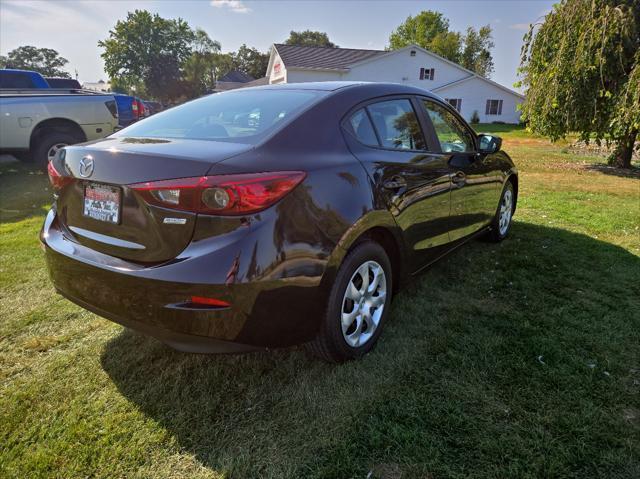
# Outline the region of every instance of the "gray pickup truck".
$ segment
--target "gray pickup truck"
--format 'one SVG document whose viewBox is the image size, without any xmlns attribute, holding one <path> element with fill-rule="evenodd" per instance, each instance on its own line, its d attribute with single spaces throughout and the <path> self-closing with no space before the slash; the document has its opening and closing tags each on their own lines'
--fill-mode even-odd
<svg viewBox="0 0 640 479">
<path fill-rule="evenodd" d="M 118 122 L 117 103 L 112 95 L 64 89 L 31 88 L 21 89 L 0 88 L 0 150 L 13 154 L 22 160 L 28 158 L 42 166 L 46 166 L 49 159 L 53 157 L 58 149 L 64 146 L 105 137 L 114 132 Z"/>
</svg>

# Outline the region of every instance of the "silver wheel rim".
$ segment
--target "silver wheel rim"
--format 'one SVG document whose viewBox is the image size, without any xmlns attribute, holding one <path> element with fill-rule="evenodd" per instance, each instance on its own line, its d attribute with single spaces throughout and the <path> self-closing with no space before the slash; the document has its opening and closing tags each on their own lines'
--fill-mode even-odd
<svg viewBox="0 0 640 479">
<path fill-rule="evenodd" d="M 60 149 L 65 147 L 69 145 L 62 143 L 58 143 L 53 145 L 49 148 L 49 149 L 47 153 L 47 159 L 50 161 L 54 158 L 56 154 Z"/>
<path fill-rule="evenodd" d="M 385 306 L 387 291 L 386 277 L 383 269 L 376 261 L 365 261 L 353 274 L 348 284 L 343 298 L 341 312 L 341 323 L 343 336 L 347 344 L 352 347 L 360 347 L 369 341 L 378 327 Z"/>
<path fill-rule="evenodd" d="M 505 235 L 509 227 L 512 215 L 512 199 L 513 197 L 511 189 L 507 189 L 504 193 L 500 206 L 499 227 L 499 231 L 501 235 Z"/>
</svg>

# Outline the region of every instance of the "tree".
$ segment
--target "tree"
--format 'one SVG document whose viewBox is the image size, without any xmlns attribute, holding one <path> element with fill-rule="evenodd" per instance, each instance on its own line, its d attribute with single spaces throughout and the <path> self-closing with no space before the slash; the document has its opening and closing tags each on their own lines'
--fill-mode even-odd
<svg viewBox="0 0 640 479">
<path fill-rule="evenodd" d="M 631 167 L 631 159 L 640 124 L 640 4 L 635 0 L 562 0 L 545 18 L 541 25 L 533 25 L 525 36 L 522 50 L 520 74 L 526 93 L 526 100 L 523 106 L 523 118 L 534 132 L 548 136 L 553 140 L 565 137 L 570 132 L 578 132 L 581 139 L 587 142 L 593 139 L 599 144 L 603 141 L 615 144 L 614 152 L 610 158 L 610 163 L 623 168 Z"/>
<path fill-rule="evenodd" d="M 126 20 L 117 22 L 113 30 L 109 31 L 109 38 L 98 42 L 98 46 L 105 49 L 101 55 L 105 62 L 105 71 L 113 78 L 121 78 L 125 84 L 143 83 L 147 92 L 155 98 L 166 100 L 176 93 L 182 74 L 182 66 L 191 54 L 195 33 L 183 19 L 168 20 L 144 10 L 136 10 L 127 14 Z"/>
<path fill-rule="evenodd" d="M 426 49 L 451 61 L 459 64 L 487 78 L 493 70 L 493 62 L 490 50 L 494 46 L 491 35 L 492 31 L 489 25 L 482 27 L 477 31 L 473 27 L 468 28 L 465 35 L 449 30 L 449 20 L 440 13 L 426 9 L 415 16 L 410 16 L 390 35 L 388 49 L 393 50 L 402 48 L 414 44 Z"/>
<path fill-rule="evenodd" d="M 494 46 L 492 39 L 492 30 L 489 24 L 482 27 L 477 31 L 472 27 L 468 27 L 465 35 L 463 41 L 464 46 L 461 53 L 461 59 L 460 64 L 464 67 L 484 77 L 488 78 L 493 71 L 493 61 L 490 51 Z"/>
<path fill-rule="evenodd" d="M 183 68 L 184 72 L 185 86 L 188 91 L 185 92 L 188 97 L 197 97 L 214 88 L 216 79 L 214 61 L 221 48 L 220 43 L 211 39 L 205 31 L 201 29 L 196 29 L 192 46 L 192 51 L 191 55 L 185 62 Z"/>
<path fill-rule="evenodd" d="M 284 44 L 301 46 L 324 47 L 337 48 L 338 46 L 329 40 L 328 35 L 324 32 L 306 30 L 301 32 L 291 31 L 289 37 Z"/>
<path fill-rule="evenodd" d="M 265 76 L 269 60 L 269 53 L 262 53 L 255 48 L 251 47 L 251 49 L 244 44 L 239 47 L 238 51 L 233 54 L 233 61 L 235 69 L 243 72 L 255 78 L 260 78 Z"/>
<path fill-rule="evenodd" d="M 460 63 L 461 59 L 461 47 L 462 37 L 460 33 L 454 32 L 447 32 L 445 33 L 440 33 L 435 36 L 430 43 L 428 49 L 434 53 L 456 63 Z"/>
<path fill-rule="evenodd" d="M 46 77 L 53 77 L 72 78 L 69 73 L 61 68 L 68 63 L 68 60 L 60 56 L 56 50 L 47 48 L 39 48 L 32 46 L 21 46 L 9 52 L 7 56 L 2 58 L 3 68 L 10 68 L 35 71 Z"/>
<path fill-rule="evenodd" d="M 391 33 L 389 40 L 389 49 L 393 50 L 403 48 L 409 45 L 414 44 L 429 50 L 432 41 L 439 35 L 443 35 L 449 33 L 449 21 L 441 13 L 429 10 L 425 10 L 415 16 L 409 16 L 395 31 Z"/>
</svg>

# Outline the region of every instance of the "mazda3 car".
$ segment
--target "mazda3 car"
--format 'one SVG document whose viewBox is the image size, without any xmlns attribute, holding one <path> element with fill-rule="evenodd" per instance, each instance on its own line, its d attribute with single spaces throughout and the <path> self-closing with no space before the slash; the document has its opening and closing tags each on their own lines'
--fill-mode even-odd
<svg viewBox="0 0 640 479">
<path fill-rule="evenodd" d="M 499 242 L 508 234 L 518 195 L 518 172 L 496 136 L 477 135 L 448 103 L 424 90 L 398 84 L 327 82 L 263 86 L 211 95 L 162 112 L 98 141 L 63 148 L 47 166 L 56 197 L 41 232 L 50 277 L 58 292 L 75 303 L 106 318 L 156 338 L 177 349 L 192 352 L 232 352 L 305 344 L 322 359 L 338 362 L 359 357 L 375 346 L 389 314 L 391 297 L 403 283 L 442 256 L 477 235 Z"/>
</svg>

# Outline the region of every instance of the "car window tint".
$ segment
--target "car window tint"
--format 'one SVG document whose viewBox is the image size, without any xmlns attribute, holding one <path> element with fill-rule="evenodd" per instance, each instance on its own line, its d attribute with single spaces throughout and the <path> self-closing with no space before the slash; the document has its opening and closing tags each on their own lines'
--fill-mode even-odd
<svg viewBox="0 0 640 479">
<path fill-rule="evenodd" d="M 422 131 L 416 115 L 409 100 L 405 99 L 398 99 L 375 103 L 367 106 L 379 138 L 384 147 L 397 149 L 426 150 L 426 145 Z"/>
<path fill-rule="evenodd" d="M 443 107 L 433 102 L 427 100 L 423 100 L 424 106 L 431 120 L 443 152 L 470 152 L 475 150 L 473 138 L 470 133 L 454 115 Z"/>
<path fill-rule="evenodd" d="M 349 123 L 353 133 L 360 142 L 367 145 L 374 146 L 379 146 L 378 141 L 369 117 L 364 109 L 360 109 L 353 114 L 349 119 Z"/>
<path fill-rule="evenodd" d="M 280 127 L 284 120 L 293 117 L 305 107 L 325 94 L 325 92 L 297 90 L 243 90 L 210 95 L 178 106 L 134 124 L 117 133 L 116 136 L 124 136 L 175 138 L 246 142 L 250 143 L 263 135 Z"/>
<path fill-rule="evenodd" d="M 0 72 L 0 88 L 20 89 L 21 88 L 30 89 L 35 87 L 34 83 L 29 75 L 25 73 L 13 72 Z"/>
</svg>

